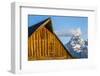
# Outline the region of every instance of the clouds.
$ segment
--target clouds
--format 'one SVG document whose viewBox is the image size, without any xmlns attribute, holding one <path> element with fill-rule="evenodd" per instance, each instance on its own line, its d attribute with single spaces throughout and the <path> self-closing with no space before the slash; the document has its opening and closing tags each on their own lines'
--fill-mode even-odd
<svg viewBox="0 0 100 76">
<path fill-rule="evenodd" d="M 82 33 L 80 28 L 75 28 L 77 29 L 67 29 L 67 30 L 55 31 L 55 33 L 59 36 L 74 36 L 72 35 L 76 36 L 80 36 Z"/>
</svg>

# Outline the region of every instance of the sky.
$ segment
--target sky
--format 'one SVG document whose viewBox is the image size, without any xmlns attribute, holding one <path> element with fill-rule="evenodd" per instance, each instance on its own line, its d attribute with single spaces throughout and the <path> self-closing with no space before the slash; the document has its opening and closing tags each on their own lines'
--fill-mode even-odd
<svg viewBox="0 0 100 76">
<path fill-rule="evenodd" d="M 59 33 L 69 34 L 68 33 L 69 31 L 78 29 L 79 27 L 82 33 L 81 37 L 85 40 L 88 39 L 88 17 L 73 16 L 54 16 L 40 15 L 29 15 L 28 18 L 28 27 L 29 27 L 35 24 L 48 18 L 51 18 L 52 22 L 53 29 L 55 33 L 56 33 L 58 37 L 62 42 L 64 44 L 65 44 L 70 40 L 71 36 L 65 35 L 67 36 L 59 36 L 58 32 Z"/>
</svg>

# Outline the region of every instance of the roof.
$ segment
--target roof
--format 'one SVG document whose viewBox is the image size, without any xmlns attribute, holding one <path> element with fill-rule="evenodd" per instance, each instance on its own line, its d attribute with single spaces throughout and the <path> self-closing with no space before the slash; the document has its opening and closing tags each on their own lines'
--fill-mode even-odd
<svg viewBox="0 0 100 76">
<path fill-rule="evenodd" d="M 40 26 L 45 26 L 48 30 L 49 28 L 49 31 L 53 32 L 52 25 L 51 27 L 52 22 L 51 24 L 51 19 L 49 18 L 46 19 L 38 23 L 33 25 L 30 27 L 28 27 L 28 37 L 31 36 L 32 33 L 37 30 Z M 48 22 L 47 23 L 47 21 L 48 21 Z"/>
<path fill-rule="evenodd" d="M 48 18 L 36 24 L 31 26 L 31 27 L 28 28 L 28 37 L 30 37 L 35 31 L 41 27 L 43 27 L 43 26 L 47 28 L 52 34 L 53 32 L 53 34 L 64 48 L 68 54 L 72 57 L 73 57 L 67 49 L 62 43 L 57 36 L 53 31 L 52 24 L 52 22 L 50 18 Z"/>
</svg>

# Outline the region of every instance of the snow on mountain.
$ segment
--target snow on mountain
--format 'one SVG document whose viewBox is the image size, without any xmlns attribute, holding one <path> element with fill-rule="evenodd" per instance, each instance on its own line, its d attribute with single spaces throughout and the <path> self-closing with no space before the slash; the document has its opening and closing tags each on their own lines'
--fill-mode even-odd
<svg viewBox="0 0 100 76">
<path fill-rule="evenodd" d="M 70 40 L 66 45 L 65 43 L 65 46 L 69 51 L 72 55 L 73 57 L 80 58 L 87 58 L 88 56 L 88 41 L 87 40 L 83 40 L 81 37 L 81 32 L 79 28 L 77 31 L 73 32 L 73 35 Z"/>
</svg>

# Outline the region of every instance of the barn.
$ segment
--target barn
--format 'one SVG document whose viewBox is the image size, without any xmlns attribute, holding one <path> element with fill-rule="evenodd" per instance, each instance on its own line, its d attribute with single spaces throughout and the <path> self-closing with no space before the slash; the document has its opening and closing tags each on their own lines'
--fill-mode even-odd
<svg viewBox="0 0 100 76">
<path fill-rule="evenodd" d="M 47 60 L 62 59 L 71 59 L 72 57 L 72 56 L 64 46 L 62 43 L 53 31 L 52 22 L 50 18 L 46 19 L 45 20 L 38 23 L 30 27 L 28 27 L 28 59 L 29 61 L 36 60 Z"/>
</svg>

